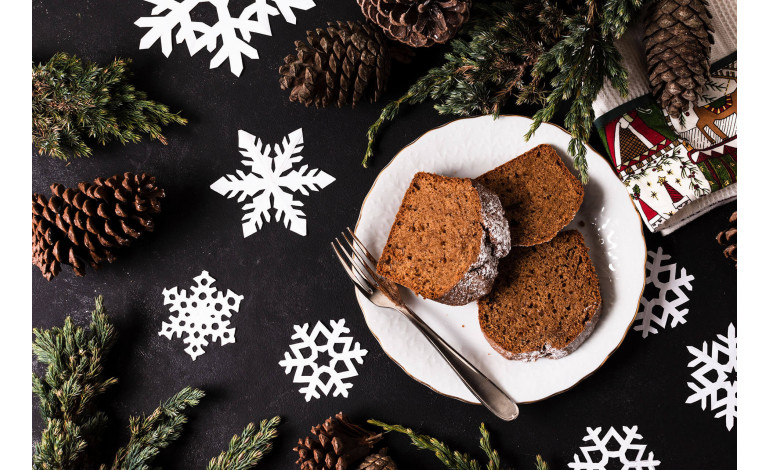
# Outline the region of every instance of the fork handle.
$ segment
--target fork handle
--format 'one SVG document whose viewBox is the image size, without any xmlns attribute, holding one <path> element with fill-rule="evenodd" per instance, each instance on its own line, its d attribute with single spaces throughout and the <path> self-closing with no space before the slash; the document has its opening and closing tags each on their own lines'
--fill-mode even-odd
<svg viewBox="0 0 770 470">
<path fill-rule="evenodd" d="M 519 411 L 517 404 L 503 391 L 443 339 L 413 312 L 406 305 L 396 308 L 405 316 L 419 329 L 452 368 L 475 397 L 496 416 L 506 421 L 510 421 L 518 417 Z"/>
</svg>

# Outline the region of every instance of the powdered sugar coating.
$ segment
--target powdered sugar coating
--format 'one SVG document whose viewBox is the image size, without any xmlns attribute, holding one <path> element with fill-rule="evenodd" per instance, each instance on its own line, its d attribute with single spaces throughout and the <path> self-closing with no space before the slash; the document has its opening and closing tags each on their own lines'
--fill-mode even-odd
<svg viewBox="0 0 770 470">
<path fill-rule="evenodd" d="M 509 225 L 504 213 L 499 197 L 480 184 L 474 181 L 472 184 L 477 191 L 481 202 L 482 224 L 484 234 L 481 239 L 481 246 L 477 260 L 472 264 L 458 283 L 435 301 L 449 305 L 464 305 L 477 300 L 490 292 L 498 273 L 498 265 L 499 259 L 507 255 L 511 249 L 511 239 Z"/>
</svg>

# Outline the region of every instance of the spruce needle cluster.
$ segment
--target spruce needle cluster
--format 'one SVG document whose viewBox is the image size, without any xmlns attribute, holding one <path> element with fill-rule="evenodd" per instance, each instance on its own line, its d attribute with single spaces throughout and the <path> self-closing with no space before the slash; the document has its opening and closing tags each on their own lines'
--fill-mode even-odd
<svg viewBox="0 0 770 470">
<path fill-rule="evenodd" d="M 420 449 L 432 452 L 445 467 L 450 470 L 501 470 L 505 468 L 510 470 L 511 467 L 503 467 L 499 454 L 492 446 L 490 435 L 483 422 L 480 426 L 481 437 L 479 443 L 488 460 L 487 464 L 482 466 L 476 459 L 471 458 L 469 454 L 450 449 L 446 444 L 431 436 L 418 434 L 411 429 L 398 425 L 391 425 L 372 419 L 368 423 L 382 428 L 387 432 L 397 432 L 407 435 L 411 440 L 412 444 Z M 536 470 L 548 470 L 548 466 L 539 454 L 536 458 Z"/>
<path fill-rule="evenodd" d="M 90 156 L 92 151 L 85 139 L 92 139 L 103 145 L 115 140 L 124 144 L 128 142 L 139 142 L 144 134 L 166 144 L 161 128 L 171 123 L 186 124 L 187 120 L 169 110 L 167 106 L 148 99 L 146 93 L 138 90 L 130 83 L 129 60 L 117 58 L 105 67 L 83 60 L 75 56 L 60 52 L 55 54 L 47 63 L 32 67 L 32 139 L 40 154 L 66 160 L 72 157 Z"/>
<path fill-rule="evenodd" d="M 186 411 L 198 404 L 205 394 L 196 388 L 186 387 L 164 402 L 148 416 L 130 418 L 129 427 L 130 435 L 128 443 L 117 451 L 111 464 L 100 464 L 100 436 L 106 432 L 107 416 L 96 407 L 98 397 L 118 381 L 113 377 L 105 377 L 103 363 L 115 340 L 116 333 L 104 309 L 102 297 L 97 297 L 89 328 L 75 327 L 70 317 L 66 318 L 63 326 L 44 330 L 34 329 L 33 352 L 39 363 L 46 365 L 46 374 L 42 377 L 32 374 L 33 393 L 38 397 L 40 412 L 45 424 L 40 440 L 34 443 L 32 470 L 149 470 L 157 454 L 178 438 L 187 420 Z M 251 422 L 240 436 L 233 436 L 228 449 L 208 463 L 207 470 L 244 470 L 254 467 L 272 448 L 272 441 L 277 435 L 276 428 L 280 422 L 279 416 L 261 422 L 258 429 Z"/>
<path fill-rule="evenodd" d="M 588 182 L 585 144 L 590 136 L 595 116 L 591 105 L 606 81 L 623 95 L 627 94 L 628 76 L 613 41 L 622 35 L 643 4 L 643 0 L 513 0 L 505 2 L 474 5 L 471 20 L 458 37 L 450 42 L 451 51 L 447 53 L 443 64 L 430 70 L 410 87 L 404 95 L 385 106 L 380 116 L 367 132 L 368 147 L 362 164 L 367 167 L 373 155 L 375 139 L 384 123 L 395 119 L 402 104 L 417 104 L 431 99 L 439 113 L 461 116 L 491 114 L 497 117 L 506 103 L 533 104 L 541 106 L 533 117 L 534 123 L 525 138 L 531 137 L 540 124 L 551 120 L 560 106 L 569 104 L 564 123 L 572 137 L 569 150 L 584 183 Z"/>
</svg>

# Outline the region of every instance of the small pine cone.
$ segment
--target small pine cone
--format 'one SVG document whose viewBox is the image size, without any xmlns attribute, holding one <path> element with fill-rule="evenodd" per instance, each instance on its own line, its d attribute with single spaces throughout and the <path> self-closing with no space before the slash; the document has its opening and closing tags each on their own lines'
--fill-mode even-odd
<svg viewBox="0 0 770 470">
<path fill-rule="evenodd" d="M 388 43 L 383 34 L 364 22 L 343 22 L 329 23 L 326 29 L 318 28 L 314 31 L 307 31 L 307 42 L 295 41 L 296 53 L 285 56 L 284 63 L 279 69 L 281 90 L 290 90 L 290 101 L 303 103 L 307 106 L 326 107 L 333 104 L 339 107 L 349 103 L 354 107 L 361 100 L 377 101 L 385 90 L 390 71 L 391 57 Z"/>
<path fill-rule="evenodd" d="M 471 0 L 357 0 L 365 17 L 371 22 L 380 26 L 389 39 L 396 40 L 413 47 L 427 47 L 437 44 L 445 43 L 454 37 L 458 31 L 468 19 L 470 14 Z"/>
<path fill-rule="evenodd" d="M 737 211 L 735 211 L 728 220 L 733 226 L 725 230 L 718 233 L 716 237 L 717 243 L 722 246 L 725 246 L 723 253 L 725 257 L 732 260 L 737 264 Z"/>
<path fill-rule="evenodd" d="M 160 212 L 160 198 L 164 197 L 164 191 L 157 186 L 155 178 L 145 174 L 137 175 L 127 173 L 107 178 L 96 178 L 93 183 L 79 183 L 77 188 L 66 188 L 60 184 L 51 184 L 52 197 L 48 198 L 38 193 L 32 194 L 32 238 L 33 264 L 38 267 L 48 281 L 60 273 L 62 264 L 71 265 L 76 276 L 85 276 L 86 264 L 97 270 L 102 263 L 114 261 L 118 248 L 126 246 L 145 232 L 151 232 L 154 228 L 152 216 Z"/>
<path fill-rule="evenodd" d="M 359 465 L 358 470 L 399 470 L 392 458 L 387 455 L 387 449 L 383 447 L 379 452 L 371 454 L 365 458 L 363 462 Z"/>
<path fill-rule="evenodd" d="M 646 22 L 644 42 L 648 66 L 648 72 L 653 94 L 672 118 L 678 118 L 683 110 L 688 109 L 690 101 L 695 104 L 703 92 L 703 88 L 710 78 L 709 67 L 710 48 L 713 43 L 711 19 L 706 0 L 656 0 L 650 6 Z"/>
<path fill-rule="evenodd" d="M 295 463 L 300 464 L 300 470 L 342 470 L 351 469 L 370 453 L 374 444 L 382 439 L 382 434 L 371 432 L 349 422 L 341 412 L 333 417 L 329 417 L 323 424 L 311 427 L 311 433 L 317 437 L 308 436 L 299 440 L 297 445 L 293 450 L 298 453 L 298 459 Z"/>
</svg>

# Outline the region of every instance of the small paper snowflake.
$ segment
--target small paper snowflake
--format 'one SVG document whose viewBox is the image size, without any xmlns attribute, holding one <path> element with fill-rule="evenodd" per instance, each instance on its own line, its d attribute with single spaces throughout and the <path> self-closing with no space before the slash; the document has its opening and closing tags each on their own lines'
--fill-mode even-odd
<svg viewBox="0 0 770 470">
<path fill-rule="evenodd" d="M 645 457 L 646 445 L 633 442 L 643 438 L 637 431 L 638 426 L 628 427 L 623 426 L 623 436 L 612 427 L 601 437 L 602 428 L 587 428 L 587 434 L 582 440 L 593 444 L 580 448 L 583 461 L 578 454 L 574 454 L 574 462 L 567 464 L 571 469 L 586 470 L 607 470 L 611 458 L 617 464 L 622 465 L 621 470 L 653 470 L 661 463 L 654 456 L 651 450 Z M 609 468 L 618 468 L 618 466 L 613 466 Z M 595 456 L 599 460 L 594 460 Z"/>
<path fill-rule="evenodd" d="M 188 345 L 185 351 L 195 360 L 199 356 L 205 353 L 204 347 L 208 345 L 207 337 L 213 342 L 219 340 L 221 345 L 235 342 L 235 329 L 230 327 L 230 316 L 238 311 L 243 296 L 236 294 L 229 290 L 224 294 L 212 286 L 215 281 L 207 271 L 203 271 L 200 275 L 194 278 L 197 285 L 190 288 L 191 295 L 184 289 L 180 292 L 177 287 L 163 290 L 164 305 L 171 305 L 170 312 L 178 312 L 176 316 L 169 316 L 169 322 L 163 322 L 162 329 L 158 334 L 173 340 L 174 334 L 180 337 L 184 336 L 183 342 Z"/>
<path fill-rule="evenodd" d="M 685 290 L 691 291 L 694 277 L 688 274 L 683 266 L 678 277 L 676 263 L 663 265 L 663 262 L 669 260 L 670 256 L 663 253 L 660 246 L 656 252 L 649 251 L 646 266 L 648 272 L 646 283 L 648 287 L 640 301 L 641 306 L 636 318 L 640 323 L 634 326 L 634 330 L 642 332 L 642 337 L 646 338 L 650 333 L 657 334 L 658 330 L 653 323 L 664 329 L 670 321 L 670 328 L 686 322 L 685 316 L 690 310 L 678 308 L 690 299 L 685 292 Z M 647 299 L 650 283 L 658 290 L 658 297 Z M 655 308 L 659 308 L 661 312 L 659 316 L 655 314 Z"/>
<path fill-rule="evenodd" d="M 296 24 L 296 17 L 292 9 L 307 10 L 315 6 L 314 0 L 255 0 L 243 9 L 239 16 L 232 16 L 229 7 L 230 0 L 144 0 L 155 5 L 150 16 L 139 18 L 134 25 L 150 29 L 140 40 L 140 49 L 148 49 L 160 39 L 163 54 L 169 57 L 173 48 L 173 31 L 178 27 L 175 38 L 177 44 L 185 42 L 191 56 L 205 47 L 210 53 L 219 48 L 210 63 L 210 68 L 216 68 L 228 59 L 232 73 L 239 77 L 243 69 L 243 56 L 253 59 L 258 59 L 258 51 L 249 44 L 252 33 L 262 35 L 271 36 L 270 16 L 281 15 L 289 24 Z M 206 2 L 216 9 L 217 22 L 213 25 L 193 20 L 193 9 Z"/>
<path fill-rule="evenodd" d="M 289 374 L 294 369 L 293 383 L 308 384 L 298 390 L 305 395 L 306 402 L 313 398 L 320 398 L 319 391 L 327 395 L 334 388 L 333 396 L 341 395 L 347 397 L 348 391 L 353 385 L 345 380 L 359 375 L 353 361 L 363 364 L 363 357 L 367 354 L 367 350 L 361 349 L 358 341 L 353 346 L 351 337 L 343 337 L 343 334 L 349 333 L 349 329 L 344 326 L 345 320 L 341 319 L 337 321 L 330 320 L 331 329 L 321 322 L 317 323 L 310 333 L 308 323 L 301 326 L 294 325 L 294 334 L 290 339 L 299 341 L 290 345 L 291 352 L 286 352 L 279 365 L 285 368 L 285 373 Z M 321 354 L 329 357 L 328 363 L 320 364 Z M 308 351 L 308 355 L 303 354 L 304 349 Z M 323 380 L 323 376 L 328 376 L 327 381 Z M 304 373 L 309 368 L 309 374 Z"/>
<path fill-rule="evenodd" d="M 253 199 L 242 207 L 246 212 L 242 223 L 244 237 L 254 234 L 262 227 L 263 219 L 268 223 L 271 219 L 271 209 L 275 210 L 275 221 L 283 220 L 284 226 L 297 234 L 305 236 L 307 231 L 305 215 L 301 208 L 303 203 L 294 199 L 294 191 L 307 196 L 310 190 L 316 191 L 331 184 L 335 179 L 326 173 L 317 169 L 311 171 L 306 164 L 297 170 L 292 168 L 293 164 L 300 161 L 304 158 L 299 154 L 303 148 L 303 137 L 301 127 L 282 139 L 283 149 L 276 143 L 273 148 L 276 157 L 270 157 L 270 146 L 262 144 L 261 138 L 255 142 L 256 136 L 242 130 L 238 132 L 241 154 L 247 158 L 240 163 L 251 168 L 251 173 L 247 174 L 240 170 L 236 170 L 237 175 L 228 175 L 217 180 L 210 187 L 215 191 L 230 198 L 239 195 L 238 202 L 243 202 L 248 196 Z"/>
<path fill-rule="evenodd" d="M 728 328 L 727 336 L 717 335 L 717 341 L 711 341 L 711 351 L 709 352 L 708 343 L 704 341 L 701 349 L 689 345 L 687 349 L 694 357 L 687 367 L 699 367 L 690 374 L 698 382 L 688 382 L 688 386 L 694 393 L 687 398 L 686 403 L 693 403 L 699 400 L 703 411 L 709 404 L 711 411 L 717 411 L 715 418 L 725 418 L 726 426 L 729 431 L 733 428 L 737 415 L 737 382 L 736 378 L 737 364 L 737 340 L 735 326 L 731 323 Z"/>
</svg>

